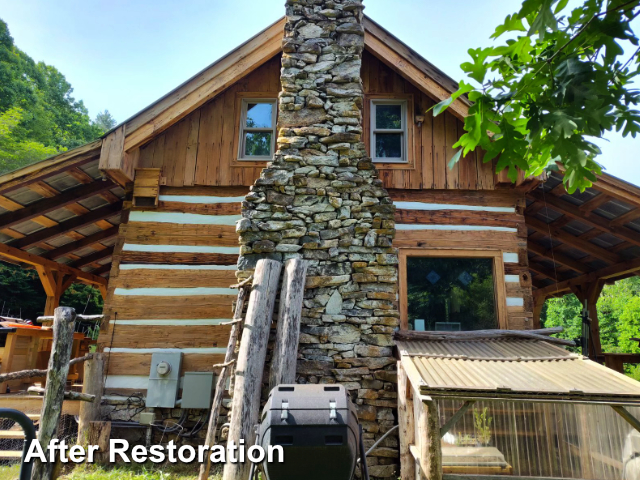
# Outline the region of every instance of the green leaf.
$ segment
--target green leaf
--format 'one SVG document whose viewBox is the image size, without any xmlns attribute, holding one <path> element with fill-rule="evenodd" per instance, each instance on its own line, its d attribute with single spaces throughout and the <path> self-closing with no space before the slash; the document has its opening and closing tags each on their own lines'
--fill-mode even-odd
<svg viewBox="0 0 640 480">
<path fill-rule="evenodd" d="M 506 32 L 519 31 L 526 31 L 521 18 L 516 14 L 506 16 L 504 23 L 496 28 L 495 32 L 492 34 L 490 38 L 496 39 Z"/>
<path fill-rule="evenodd" d="M 451 97 L 449 98 L 444 100 L 435 105 L 428 110 L 427 111 L 433 110 L 433 113 L 434 117 L 437 116 L 446 110 L 453 102 L 453 98 Z"/>
<path fill-rule="evenodd" d="M 450 160 L 448 163 L 448 167 L 450 170 L 454 168 L 455 164 L 459 161 L 461 157 L 462 151 L 460 148 Z"/>
</svg>

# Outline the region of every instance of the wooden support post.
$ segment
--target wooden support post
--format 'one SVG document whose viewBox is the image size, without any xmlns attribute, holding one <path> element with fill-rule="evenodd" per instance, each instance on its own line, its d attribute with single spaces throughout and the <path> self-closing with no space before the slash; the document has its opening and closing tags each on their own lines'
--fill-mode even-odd
<svg viewBox="0 0 640 480">
<path fill-rule="evenodd" d="M 53 327 L 53 340 L 51 353 L 48 365 L 47 383 L 42 405 L 38 440 L 44 452 L 56 433 L 61 414 L 64 397 L 64 392 L 69 369 L 69 364 L 73 340 L 75 317 L 75 309 L 67 307 L 58 307 L 55 311 L 55 317 Z M 36 459 L 33 466 L 32 480 L 51 480 L 54 469 L 54 463 L 50 462 L 44 463 Z"/>
<path fill-rule="evenodd" d="M 437 403 L 430 397 L 420 396 L 422 403 L 419 417 L 417 420 L 417 428 L 420 440 L 419 446 L 420 464 L 422 475 L 428 480 L 442 480 L 442 455 L 438 408 Z"/>
<path fill-rule="evenodd" d="M 400 476 L 401 480 L 416 480 L 416 474 L 415 461 L 409 447 L 415 443 L 415 433 L 414 410 L 412 394 L 407 374 L 402 367 L 401 362 L 398 362 L 398 414 L 399 430 L 400 452 Z"/>
<path fill-rule="evenodd" d="M 80 409 L 78 427 L 78 444 L 84 446 L 89 445 L 89 436 L 91 422 L 95 422 L 101 420 L 101 400 L 104 386 L 103 382 L 104 367 L 105 359 L 103 353 L 95 353 L 92 359 L 86 362 L 84 366 L 84 379 L 82 392 L 85 394 L 95 395 L 95 399 L 93 403 L 84 402 L 80 405 Z"/>
<path fill-rule="evenodd" d="M 55 310 L 59 305 L 60 299 L 69 286 L 78 279 L 76 274 L 65 274 L 61 272 L 54 271 L 45 266 L 35 266 L 39 276 L 47 297 L 44 312 L 44 316 L 53 316 Z"/>
<path fill-rule="evenodd" d="M 226 381 L 231 371 L 235 366 L 229 365 L 222 368 L 218 377 L 209 420 L 208 428 L 204 444 L 210 447 L 215 444 L 215 436 L 217 428 L 219 413 L 224 394 Z M 243 317 L 243 310 L 249 287 L 240 287 L 238 294 L 231 331 L 225 357 L 225 364 L 229 363 L 236 359 L 236 346 L 241 328 L 241 321 Z M 199 480 L 207 480 L 209 475 L 211 464 L 209 455 L 206 461 L 200 467 L 199 476 Z"/>
<path fill-rule="evenodd" d="M 534 297 L 533 321 L 533 329 L 538 329 L 542 328 L 541 323 L 540 317 L 544 306 L 546 301 L 546 296 L 544 295 Z"/>
<path fill-rule="evenodd" d="M 276 260 L 261 259 L 257 264 L 254 276 L 253 286 L 249 302 L 236 365 L 236 384 L 233 397 L 231 418 L 228 441 L 239 445 L 239 440 L 244 439 L 247 445 L 252 445 L 255 438 L 254 428 L 258 421 L 259 414 L 261 386 L 269 334 L 282 264 Z M 223 480 L 239 480 L 249 478 L 250 462 L 227 462 L 224 468 Z"/>
<path fill-rule="evenodd" d="M 298 258 L 288 260 L 285 264 L 282 286 L 279 303 L 279 311 L 275 346 L 272 359 L 269 382 L 270 390 L 281 384 L 295 384 L 296 369 L 301 317 L 307 267 L 307 262 Z"/>
<path fill-rule="evenodd" d="M 97 445 L 98 449 L 94 458 L 96 463 L 101 464 L 107 464 L 109 455 L 109 444 L 111 429 L 111 422 L 95 421 L 91 421 L 88 426 L 88 445 Z"/>
<path fill-rule="evenodd" d="M 572 292 L 576 295 L 583 305 L 586 303 L 590 319 L 591 319 L 590 344 L 589 352 L 591 360 L 598 360 L 602 355 L 602 350 L 600 336 L 599 322 L 597 308 L 597 302 L 604 286 L 604 280 L 597 280 L 588 284 L 573 286 L 571 288 Z"/>
</svg>

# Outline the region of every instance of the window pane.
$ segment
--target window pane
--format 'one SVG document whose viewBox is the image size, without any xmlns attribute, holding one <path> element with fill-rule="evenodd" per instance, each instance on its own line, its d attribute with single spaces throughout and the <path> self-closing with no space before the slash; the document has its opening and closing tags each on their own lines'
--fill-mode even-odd
<svg viewBox="0 0 640 480">
<path fill-rule="evenodd" d="M 375 154 L 376 158 L 402 158 L 402 150 L 403 134 L 399 133 L 387 133 L 383 134 L 379 133 L 376 136 L 376 143 Z"/>
<path fill-rule="evenodd" d="M 498 328 L 495 307 L 492 259 L 461 258 L 407 257 L 408 320 L 411 326 L 417 329 L 431 331 L 436 330 L 461 331 Z"/>
<path fill-rule="evenodd" d="M 244 141 L 245 148 L 244 157 L 256 156 L 271 156 L 272 132 L 247 132 L 245 135 L 245 143 Z"/>
<path fill-rule="evenodd" d="M 376 129 L 402 129 L 402 105 L 380 104 L 376 104 Z"/>
<path fill-rule="evenodd" d="M 272 128 L 272 123 L 273 103 L 249 103 L 247 106 L 246 123 L 246 127 L 253 128 Z"/>
</svg>

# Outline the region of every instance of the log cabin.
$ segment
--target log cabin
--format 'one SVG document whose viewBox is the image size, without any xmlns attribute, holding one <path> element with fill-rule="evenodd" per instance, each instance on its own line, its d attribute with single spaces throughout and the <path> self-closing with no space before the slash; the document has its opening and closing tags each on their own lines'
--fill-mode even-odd
<svg viewBox="0 0 640 480">
<path fill-rule="evenodd" d="M 371 454 L 369 472 L 375 478 L 438 478 L 477 474 L 559 478 L 619 478 L 626 467 L 623 450 L 634 441 L 624 418 L 612 413 L 604 426 L 591 402 L 635 406 L 639 397 L 637 385 L 611 370 L 596 367 L 537 340 L 507 339 L 505 348 L 491 340 L 492 351 L 477 353 L 478 343 L 455 344 L 458 357 L 481 362 L 562 362 L 569 357 L 583 375 L 572 391 L 596 392 L 591 397 L 555 392 L 559 407 L 537 406 L 542 387 L 531 381 L 537 395 L 500 397 L 500 391 L 521 388 L 506 380 L 496 387 L 498 403 L 485 408 L 482 395 L 437 399 L 427 373 L 436 369 L 427 361 L 453 348 L 442 340 L 472 330 L 538 330 L 545 299 L 574 292 L 585 304 L 590 318 L 590 360 L 618 368 L 637 359 L 601 351 L 595 305 L 604 284 L 636 274 L 640 266 L 640 188 L 604 173 L 586 192 L 566 193 L 560 168 L 541 179 L 520 177 L 514 184 L 477 150 L 448 168 L 470 103 L 461 96 L 444 114 L 434 117 L 427 111 L 457 89 L 456 82 L 363 13 L 361 1 L 312 2 L 321 9 L 307 8 L 305 1 L 287 2 L 287 15 L 95 142 L 0 177 L 0 255 L 6 261 L 37 270 L 47 294 L 46 316 L 56 308 L 65 289 L 75 280 L 99 287 L 106 302 L 98 348 L 108 356 L 104 394 L 148 395 L 156 354 L 180 354 L 176 386 L 184 373 L 207 373 L 224 360 L 236 292 L 230 285 L 249 276 L 258 258 L 304 258 L 309 264 L 298 350 L 297 380 L 304 383 L 344 383 L 352 396 L 369 446 L 400 421 L 400 435 L 389 435 Z M 393 340 L 396 331 L 443 332 L 437 341 Z M 474 380 L 468 371 L 449 371 L 463 391 Z M 432 449 L 444 424 L 449 457 Z M 533 369 L 527 373 L 537 379 L 549 374 Z"/>
</svg>

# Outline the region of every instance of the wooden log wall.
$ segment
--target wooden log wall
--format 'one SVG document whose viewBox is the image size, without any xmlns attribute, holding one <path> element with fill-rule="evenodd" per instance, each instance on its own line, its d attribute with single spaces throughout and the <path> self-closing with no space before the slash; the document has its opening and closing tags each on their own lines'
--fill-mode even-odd
<svg viewBox="0 0 640 480">
<path fill-rule="evenodd" d="M 390 195 L 396 206 L 396 236 L 393 244 L 400 249 L 401 267 L 399 273 L 402 283 L 403 271 L 402 264 L 403 252 L 411 249 L 411 255 L 420 256 L 414 249 L 423 250 L 426 257 L 434 249 L 448 251 L 450 256 L 458 256 L 457 250 L 482 252 L 499 251 L 498 264 L 503 266 L 496 283 L 505 287 L 496 292 L 497 310 L 505 309 L 506 325 L 502 323 L 501 328 L 518 329 L 533 329 L 533 303 L 530 274 L 528 268 L 526 230 L 523 212 L 525 205 L 524 195 L 511 190 L 481 191 L 466 191 L 426 190 L 419 191 L 403 190 L 389 190 Z M 401 298 L 401 314 L 404 299 Z"/>
<path fill-rule="evenodd" d="M 277 98 L 280 87 L 280 54 L 246 77 L 233 85 L 209 102 L 140 148 L 136 168 L 161 168 L 167 186 L 252 186 L 266 162 L 237 161 L 241 102 L 243 98 Z M 417 87 L 365 50 L 362 73 L 365 95 L 363 133 L 365 144 L 369 144 L 369 118 L 370 100 L 374 98 L 395 98 L 408 100 L 408 136 L 410 144 L 409 164 L 376 164 L 386 188 L 408 189 L 493 190 L 497 181 L 492 164 L 482 162 L 482 156 L 473 153 L 463 159 L 451 170 L 446 166 L 453 153 L 452 146 L 463 132 L 463 123 L 449 113 L 435 117 L 424 113 L 436 103 Z M 417 113 L 425 116 L 424 125 L 418 126 L 414 120 Z"/>
<path fill-rule="evenodd" d="M 219 325 L 232 319 L 232 304 L 238 292 L 228 287 L 234 283 L 238 251 L 235 223 L 240 217 L 240 201 L 248 190 L 244 188 L 185 187 L 181 188 L 162 187 L 157 210 L 132 209 L 128 221 L 121 226 L 113 264 L 105 309 L 109 322 L 98 341 L 108 358 L 106 390 L 129 392 L 146 390 L 152 353 L 179 348 L 184 352 L 182 364 L 183 371 L 212 371 L 212 365 L 223 362 L 231 327 Z"/>
</svg>

